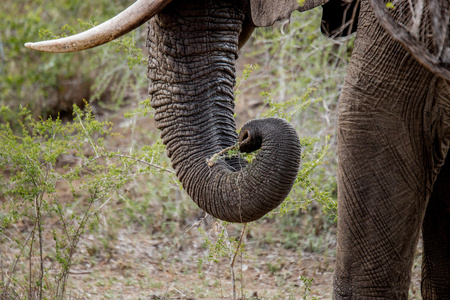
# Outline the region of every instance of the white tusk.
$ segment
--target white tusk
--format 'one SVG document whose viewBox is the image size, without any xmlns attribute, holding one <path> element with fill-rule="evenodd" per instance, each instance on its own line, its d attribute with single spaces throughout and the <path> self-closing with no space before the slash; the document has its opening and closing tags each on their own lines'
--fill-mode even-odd
<svg viewBox="0 0 450 300">
<path fill-rule="evenodd" d="M 80 51 L 101 45 L 117 38 L 127 33 L 140 26 L 162 10 L 168 4 L 173 0 L 138 0 L 125 10 L 111 19 L 99 25 L 88 30 L 72 36 L 58 39 L 33 43 L 26 43 L 25 47 L 35 50 L 45 52 L 63 53 Z"/>
</svg>

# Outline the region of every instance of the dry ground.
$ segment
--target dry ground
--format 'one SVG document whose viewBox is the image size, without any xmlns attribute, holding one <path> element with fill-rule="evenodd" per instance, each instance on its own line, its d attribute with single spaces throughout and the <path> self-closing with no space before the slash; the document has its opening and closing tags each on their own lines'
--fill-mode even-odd
<svg viewBox="0 0 450 300">
<path fill-rule="evenodd" d="M 97 235 L 90 234 L 85 236 L 80 243 L 77 261 L 70 272 L 69 299 L 231 299 L 232 292 L 229 258 L 219 258 L 215 263 L 204 259 L 210 254 L 203 235 L 197 229 L 202 228 L 212 242 L 216 241 L 220 232 L 217 221 L 205 216 L 188 198 L 184 193 L 176 193 L 174 201 L 184 210 L 193 210 L 179 220 L 167 219 L 162 212 L 158 214 L 158 221 L 150 222 L 147 228 L 133 222 L 121 225 L 120 220 L 108 218 L 107 212 Z M 335 225 L 327 221 L 316 207 L 312 212 L 285 217 L 289 220 L 282 224 L 274 219 L 267 219 L 251 224 L 244 237 L 245 253 L 237 257 L 235 268 L 237 293 L 240 298 L 265 299 L 300 299 L 304 296 L 309 299 L 313 296 L 323 299 L 329 299 L 334 260 L 335 236 Z M 132 123 L 127 119 L 123 119 L 122 112 L 106 117 L 113 121 L 117 130 L 127 137 L 131 135 L 149 137 L 148 128 L 154 128 L 153 121 L 144 118 L 138 119 L 131 130 Z M 228 225 L 227 230 L 229 235 L 238 238 L 242 225 Z M 145 197 L 145 190 L 152 187 L 135 188 L 135 197 Z M 108 211 L 112 214 L 121 207 L 121 203 L 109 203 Z M 126 139 L 118 139 L 114 141 L 117 147 L 129 147 Z M 162 203 L 153 203 L 151 209 L 164 211 Z M 313 279 L 310 292 L 306 289 L 307 279 Z M 199 259 L 205 261 L 199 266 Z M 243 114 L 250 114 L 247 109 Z M 154 202 L 162 201 L 154 198 Z"/>
<path fill-rule="evenodd" d="M 111 201 L 107 206 L 98 227 L 92 232 L 84 235 L 80 242 L 70 274 L 67 292 L 67 299 L 232 299 L 232 280 L 230 274 L 230 259 L 226 257 L 212 257 L 206 239 L 216 242 L 222 226 L 217 221 L 205 216 L 188 198 L 183 192 L 176 190 L 167 197 L 151 198 L 158 186 L 158 178 L 143 178 L 131 184 L 127 192 L 128 196 L 139 202 L 145 202 L 146 207 L 129 209 L 123 201 Z M 309 211 L 262 220 L 251 224 L 243 238 L 245 252 L 238 255 L 234 266 L 236 291 L 240 299 L 331 299 L 332 278 L 335 260 L 336 234 L 336 224 L 322 214 L 315 203 Z M 97 107 L 99 117 L 113 121 L 115 125 L 115 130 L 121 132 L 125 139 L 115 139 L 108 141 L 113 147 L 129 149 L 131 143 L 137 141 L 140 145 L 151 144 L 157 134 L 153 120 L 142 118 L 132 121 L 123 117 L 123 113 L 134 108 L 129 106 L 118 111 L 108 111 Z M 259 100 L 251 92 L 237 104 L 238 126 L 263 109 Z M 420 250 L 418 250 L 413 270 L 413 278 L 410 295 L 412 299 L 420 299 Z M 242 225 L 227 225 L 227 234 L 238 239 Z M 18 252 L 2 247 L 2 258 L 5 262 Z M 27 224 L 21 224 L 25 232 Z"/>
<path fill-rule="evenodd" d="M 210 240 L 215 241 L 219 232 L 216 221 L 210 217 L 206 218 L 183 193 L 179 193 L 179 200 L 186 210 L 193 210 L 184 219 L 159 221 L 170 223 L 168 227 L 158 224 L 149 224 L 149 228 L 134 224 L 123 226 L 113 220 L 105 221 L 101 230 L 101 243 L 98 236 L 88 235 L 82 240 L 79 249 L 78 261 L 71 271 L 69 289 L 69 299 L 232 299 L 232 283 L 228 258 L 219 258 L 217 262 L 204 261 L 200 266 L 198 260 L 204 260 L 209 254 L 204 236 L 197 229 L 202 228 L 207 234 Z M 244 237 L 245 253 L 238 256 L 235 266 L 237 295 L 241 298 L 250 299 L 320 299 L 331 299 L 332 278 L 335 259 L 336 233 L 336 226 L 320 213 L 316 206 L 311 211 L 280 217 L 281 220 L 267 219 L 252 224 Z M 420 255 L 421 251 L 419 246 L 413 270 L 413 279 L 410 293 L 411 299 L 420 299 Z M 129 120 L 123 119 L 120 113 L 111 117 L 119 130 L 126 136 L 131 134 L 127 125 Z M 139 119 L 133 132 L 138 136 L 145 133 L 153 125 L 153 121 L 146 119 Z M 227 226 L 228 234 L 237 238 L 242 227 L 237 225 Z M 111 204 L 110 211 L 121 208 Z M 153 209 L 161 209 L 161 204 L 155 204 Z"/>
</svg>

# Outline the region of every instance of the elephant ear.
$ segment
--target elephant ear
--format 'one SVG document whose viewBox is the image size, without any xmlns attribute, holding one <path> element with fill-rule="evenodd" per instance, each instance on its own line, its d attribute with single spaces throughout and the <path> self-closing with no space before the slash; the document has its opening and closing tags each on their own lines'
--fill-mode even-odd
<svg viewBox="0 0 450 300">
<path fill-rule="evenodd" d="M 327 0 L 276 0 L 278 1 L 270 0 L 250 0 L 250 11 L 251 17 L 253 24 L 257 27 L 265 27 L 273 25 L 276 21 L 280 20 L 287 19 L 294 10 L 305 11 L 321 5 L 329 1 Z"/>
<path fill-rule="evenodd" d="M 413 0 L 405 1 L 375 0 L 369 0 L 379 23 L 393 38 L 399 42 L 423 65 L 435 74 L 445 79 L 450 81 L 450 4 L 449 0 Z"/>
</svg>

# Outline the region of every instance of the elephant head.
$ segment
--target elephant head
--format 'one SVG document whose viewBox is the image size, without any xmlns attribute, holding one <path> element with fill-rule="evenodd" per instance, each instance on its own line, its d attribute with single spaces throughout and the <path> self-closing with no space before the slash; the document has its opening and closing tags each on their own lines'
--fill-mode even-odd
<svg viewBox="0 0 450 300">
<path fill-rule="evenodd" d="M 301 154 L 299 138 L 291 125 L 282 119 L 274 118 L 252 120 L 243 127 L 238 137 L 233 116 L 235 73 L 234 62 L 238 54 L 238 50 L 246 41 L 256 26 L 268 26 L 281 19 L 288 17 L 293 10 L 306 10 L 322 4 L 322 0 L 307 0 L 300 4 L 295 0 L 272 1 L 264 0 L 197 0 L 191 1 L 171 0 L 139 0 L 126 10 L 110 20 L 83 33 L 57 40 L 25 44 L 28 48 L 48 52 L 71 52 L 91 48 L 115 39 L 150 20 L 147 43 L 149 54 L 148 77 L 151 81 L 149 91 L 157 125 L 174 169 L 183 186 L 192 199 L 206 212 L 220 219 L 233 222 L 248 222 L 258 219 L 279 205 L 289 193 L 298 172 Z M 239 157 L 220 159 L 214 162 L 210 160 L 214 155 L 238 143 L 241 152 L 260 151 L 251 164 Z"/>
</svg>

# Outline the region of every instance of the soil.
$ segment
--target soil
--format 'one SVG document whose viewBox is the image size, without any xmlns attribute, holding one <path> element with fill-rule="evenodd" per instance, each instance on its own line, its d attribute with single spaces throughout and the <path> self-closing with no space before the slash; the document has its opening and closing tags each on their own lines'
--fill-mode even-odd
<svg viewBox="0 0 450 300">
<path fill-rule="evenodd" d="M 292 225 L 286 225 L 274 219 L 266 219 L 253 223 L 244 235 L 245 252 L 237 255 L 233 268 L 234 281 L 232 277 L 230 263 L 235 248 L 225 245 L 220 249 L 225 251 L 224 257 L 211 255 L 205 236 L 214 243 L 220 238 L 222 224 L 204 215 L 188 199 L 186 195 L 179 192 L 177 205 L 188 206 L 186 210 L 191 212 L 183 218 L 171 220 L 162 215 L 158 221 L 141 224 L 111 219 L 113 212 L 125 208 L 121 203 L 109 203 L 107 210 L 111 215 L 103 220 L 96 234 L 87 234 L 80 240 L 74 264 L 71 269 L 67 289 L 67 299 L 233 299 L 233 289 L 238 299 L 330 299 L 335 259 L 336 237 L 336 224 L 325 220 L 319 209 L 285 217 L 294 220 Z M 123 117 L 124 112 L 131 111 L 138 105 L 129 103 L 126 107 L 113 111 L 94 105 L 99 118 L 113 121 L 116 130 L 126 137 L 135 136 L 141 145 L 152 143 L 156 134 L 154 121 L 149 118 L 139 118 L 134 122 Z M 262 102 L 254 91 L 248 90 L 236 105 L 238 126 L 263 110 Z M 420 268 L 421 250 L 417 250 L 410 293 L 410 299 L 420 299 Z M 130 149 L 129 139 L 115 138 L 106 142 L 119 149 Z M 239 240 L 242 225 L 227 225 L 227 234 Z M 137 182 L 133 188 L 136 197 L 145 197 L 146 190 Z M 165 210 L 161 199 L 155 199 L 154 210 Z M 11 258 L 15 251 L 3 252 L 3 259 Z M 239 73 L 243 65 L 252 61 L 243 60 L 238 67 Z M 174 228 L 162 226 L 169 224 Z"/>
<path fill-rule="evenodd" d="M 108 221 L 105 221 L 103 231 L 98 235 L 86 235 L 80 242 L 77 255 L 77 263 L 71 268 L 68 294 L 68 299 L 232 299 L 232 281 L 230 273 L 230 259 L 226 257 L 218 258 L 216 262 L 205 260 L 210 253 L 205 242 L 205 238 L 197 229 L 202 228 L 213 242 L 217 241 L 219 232 L 217 220 L 205 216 L 192 204 L 193 209 L 198 211 L 195 220 L 179 220 L 177 225 L 178 229 L 173 232 L 154 232 L 159 228 L 144 228 L 140 226 L 119 229 L 107 239 L 108 245 L 100 244 L 99 240 L 108 236 Z M 280 227 L 275 219 L 266 219 L 251 225 L 249 230 L 244 236 L 245 254 L 237 256 L 234 268 L 237 298 L 245 299 L 330 299 L 334 260 L 336 225 L 331 224 L 326 244 L 317 252 L 308 244 L 315 243 L 326 234 L 320 222 L 314 226 L 305 225 L 309 219 L 320 218 L 320 212 L 314 211 L 311 218 L 300 215 L 298 235 L 287 241 L 288 232 L 293 230 Z M 124 112 L 133 110 L 133 104 L 116 112 L 95 108 L 103 113 L 100 118 L 110 120 L 115 124 L 114 130 L 126 137 L 132 134 L 142 135 L 140 143 L 152 143 L 151 139 L 145 141 L 151 134 L 144 131 L 154 131 L 155 125 L 153 120 L 148 118 L 138 118 L 132 131 L 130 121 L 123 117 Z M 245 96 L 237 106 L 238 123 L 243 123 L 264 108 L 257 104 L 246 109 L 245 102 L 254 101 L 252 96 Z M 126 139 L 117 139 L 109 142 L 117 148 L 127 149 L 129 145 Z M 229 235 L 238 237 L 241 225 L 231 225 L 226 228 Z M 309 236 L 307 241 L 302 241 L 302 233 Z M 111 202 L 109 210 L 119 209 Z M 189 201 L 185 195 L 181 201 Z M 204 261 L 199 267 L 199 259 Z"/>
<path fill-rule="evenodd" d="M 204 237 L 197 229 L 202 228 L 214 242 L 218 239 L 217 222 L 210 217 L 205 217 L 198 210 L 196 218 L 178 223 L 178 230 L 169 233 L 157 232 L 139 226 L 119 229 L 108 246 L 96 246 L 99 238 L 88 234 L 80 243 L 79 262 L 71 269 L 68 293 L 68 299 L 233 299 L 233 282 L 230 271 L 230 258 L 217 258 L 217 262 L 205 260 L 211 252 L 207 248 Z M 236 295 L 238 299 L 331 299 L 331 292 L 335 258 L 336 236 L 336 224 L 331 224 L 326 228 L 322 225 L 304 226 L 300 224 L 322 217 L 319 209 L 314 212 L 301 214 L 297 217 L 302 219 L 297 228 L 284 229 L 272 219 L 256 222 L 244 236 L 246 254 L 237 256 L 234 267 Z M 133 109 L 132 105 L 117 112 L 106 112 L 103 117 L 113 121 L 117 130 L 125 136 L 132 134 L 139 135 L 141 144 L 152 142 L 148 130 L 155 130 L 154 120 L 147 118 L 137 119 L 135 130 L 131 130 L 130 121 L 122 117 L 124 112 Z M 264 109 L 258 95 L 249 90 L 236 106 L 238 127 Z M 410 294 L 410 299 L 420 299 L 420 270 L 421 248 L 419 244 L 414 265 Z M 286 239 L 290 232 L 297 232 L 297 238 L 287 244 Z M 252 62 L 246 59 L 238 67 L 238 72 L 242 72 L 243 65 Z M 117 147 L 128 148 L 129 144 L 121 145 L 122 140 L 116 140 Z M 239 235 L 240 227 L 233 227 L 236 239 Z M 318 241 L 322 241 L 320 247 L 313 247 Z M 182 201 L 189 201 L 186 195 Z"/>
</svg>

